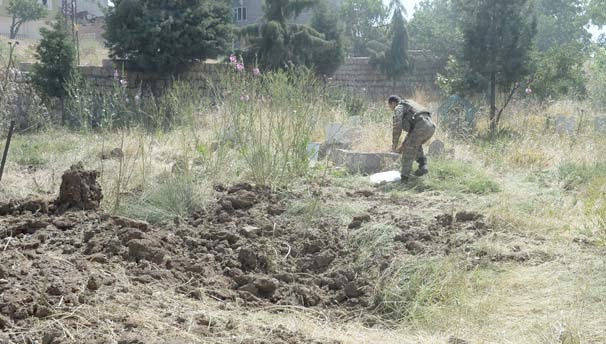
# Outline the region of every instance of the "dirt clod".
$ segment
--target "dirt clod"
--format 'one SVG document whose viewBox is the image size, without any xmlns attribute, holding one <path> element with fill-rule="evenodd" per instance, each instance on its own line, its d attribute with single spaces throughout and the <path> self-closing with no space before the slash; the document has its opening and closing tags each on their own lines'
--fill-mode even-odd
<svg viewBox="0 0 606 344">
<path fill-rule="evenodd" d="M 458 212 L 456 215 L 456 221 L 459 222 L 466 222 L 475 221 L 483 218 L 483 215 L 475 212 L 471 212 L 461 211 L 463 212 Z"/>
<path fill-rule="evenodd" d="M 344 290 L 345 294 L 347 298 L 357 298 L 363 295 L 363 293 L 357 286 L 354 282 L 350 282 L 346 284 L 345 283 Z"/>
<path fill-rule="evenodd" d="M 362 215 L 354 216 L 354 217 L 351 223 L 349 224 L 348 228 L 351 229 L 356 229 L 360 228 L 363 223 L 371 221 L 371 218 L 369 214 L 360 214 Z"/>
<path fill-rule="evenodd" d="M 241 264 L 243 270 L 253 270 L 256 268 L 257 264 L 258 261 L 257 256 L 254 250 L 249 248 L 242 248 L 239 253 L 238 255 L 238 259 Z"/>
<path fill-rule="evenodd" d="M 146 260 L 157 264 L 161 264 L 166 254 L 164 250 L 156 246 L 156 242 L 149 239 L 133 239 L 128 242 L 128 254 L 130 259 L 135 261 Z"/>
<path fill-rule="evenodd" d="M 99 283 L 98 278 L 94 277 L 96 276 L 91 276 L 88 281 L 87 284 L 87 289 L 94 291 L 98 290 L 100 286 Z"/>
<path fill-rule="evenodd" d="M 239 190 L 229 196 L 225 197 L 225 200 L 230 202 L 233 208 L 237 210 L 240 209 L 249 209 L 254 205 L 256 201 L 256 197 L 255 193 L 249 191 L 243 190 Z"/>
<path fill-rule="evenodd" d="M 59 196 L 55 203 L 59 209 L 64 211 L 69 209 L 90 210 L 98 209 L 101 201 L 103 197 L 101 188 L 97 181 L 99 174 L 97 171 L 92 171 L 84 170 L 81 166 L 75 165 L 63 174 L 61 183 Z"/>
</svg>

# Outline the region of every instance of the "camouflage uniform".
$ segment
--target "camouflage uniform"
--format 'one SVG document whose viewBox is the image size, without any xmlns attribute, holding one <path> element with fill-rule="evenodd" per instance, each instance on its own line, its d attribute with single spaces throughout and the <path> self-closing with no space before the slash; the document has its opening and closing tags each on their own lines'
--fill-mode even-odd
<svg viewBox="0 0 606 344">
<path fill-rule="evenodd" d="M 399 103 L 394 110 L 393 125 L 393 148 L 397 150 L 402 130 L 407 132 L 403 145 L 401 161 L 401 173 L 403 180 L 409 176 L 415 159 L 419 164 L 419 171 L 426 170 L 427 161 L 422 146 L 425 143 L 432 137 L 436 129 L 436 126 L 431 119 L 430 113 L 417 103 L 409 100 L 404 100 Z M 421 172 L 417 174 L 425 174 Z"/>
</svg>

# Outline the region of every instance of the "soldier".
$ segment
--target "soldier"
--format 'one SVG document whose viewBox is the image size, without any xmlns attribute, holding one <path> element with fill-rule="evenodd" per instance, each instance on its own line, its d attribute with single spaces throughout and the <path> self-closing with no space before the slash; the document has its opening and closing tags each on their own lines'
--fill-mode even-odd
<svg viewBox="0 0 606 344">
<path fill-rule="evenodd" d="M 428 173 L 427 164 L 427 159 L 424 154 L 422 146 L 425 143 L 432 137 L 436 129 L 436 126 L 431 119 L 430 113 L 418 104 L 410 100 L 403 100 L 398 96 L 393 95 L 388 98 L 388 104 L 390 109 L 394 111 L 393 124 L 392 151 L 402 154 L 401 161 L 401 183 L 407 183 L 415 158 L 419 165 L 419 169 L 413 173 L 417 176 L 421 176 Z M 400 138 L 402 130 L 407 132 L 405 139 L 401 146 L 398 148 Z"/>
</svg>

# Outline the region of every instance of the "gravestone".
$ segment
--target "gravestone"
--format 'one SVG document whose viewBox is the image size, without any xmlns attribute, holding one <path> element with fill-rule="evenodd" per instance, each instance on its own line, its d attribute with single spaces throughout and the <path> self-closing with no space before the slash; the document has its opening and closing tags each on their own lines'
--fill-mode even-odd
<svg viewBox="0 0 606 344">
<path fill-rule="evenodd" d="M 434 157 L 440 157 L 444 155 L 445 153 L 445 147 L 444 143 L 440 140 L 435 140 L 429 145 L 428 150 L 428 155 Z"/>
<path fill-rule="evenodd" d="M 573 135 L 576 128 L 576 120 L 573 118 L 568 116 L 560 115 L 556 117 L 555 122 L 555 129 L 557 134 L 562 135 Z"/>
<path fill-rule="evenodd" d="M 594 130 L 599 133 L 606 133 L 606 117 L 596 117 L 594 120 Z"/>
<path fill-rule="evenodd" d="M 400 158 L 400 155 L 396 153 L 380 153 L 356 152 L 343 149 L 333 149 L 329 155 L 329 159 L 337 166 L 343 167 L 350 173 L 372 174 L 385 170 L 398 162 Z"/>
<path fill-rule="evenodd" d="M 361 128 L 357 126 L 344 125 L 340 123 L 330 123 L 325 130 L 326 142 L 325 140 L 326 145 L 331 146 L 336 145 L 344 148 L 348 148 L 352 146 L 361 136 Z"/>
</svg>

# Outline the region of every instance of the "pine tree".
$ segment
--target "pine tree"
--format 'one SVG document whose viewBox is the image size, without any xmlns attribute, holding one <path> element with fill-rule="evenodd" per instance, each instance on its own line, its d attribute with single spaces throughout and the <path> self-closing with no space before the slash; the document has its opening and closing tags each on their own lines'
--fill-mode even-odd
<svg viewBox="0 0 606 344">
<path fill-rule="evenodd" d="M 110 7 L 106 15 L 106 30 L 104 36 L 112 58 L 125 59 L 131 68 L 165 74 L 172 73 L 194 61 L 216 57 L 224 52 L 231 39 L 231 23 L 229 0 L 197 0 L 177 1 L 155 0 L 114 0 L 114 7 Z"/>
<path fill-rule="evenodd" d="M 272 70 L 287 68 L 290 64 L 312 66 L 313 62 L 313 52 L 322 49 L 330 48 L 336 43 L 325 40 L 325 36 L 309 26 L 291 23 L 287 21 L 300 15 L 303 10 L 311 8 L 316 4 L 318 0 L 266 0 L 264 4 L 264 15 L 262 23 L 250 25 L 239 30 L 240 35 L 244 37 L 246 41 L 244 52 L 245 60 L 254 61 L 260 68 Z"/>
<path fill-rule="evenodd" d="M 64 20 L 59 14 L 53 23 L 50 30 L 46 28 L 41 28 L 40 31 L 42 38 L 36 50 L 36 57 L 38 61 L 33 67 L 31 80 L 36 89 L 40 92 L 42 96 L 48 100 L 51 98 L 59 98 L 63 106 L 64 97 L 67 95 L 67 86 L 70 79 L 77 73 L 76 60 L 76 51 L 74 45 L 72 34 Z M 65 123 L 64 113 L 62 105 L 62 124 Z"/>
<path fill-rule="evenodd" d="M 313 58 L 313 63 L 317 72 L 324 75 L 332 75 L 336 70 L 345 60 L 345 47 L 344 47 L 342 30 L 339 19 L 333 10 L 329 9 L 325 1 L 321 1 L 315 9 L 314 14 L 312 18 L 311 27 L 323 35 L 326 40 L 335 41 L 334 45 L 327 47 L 321 46 L 314 51 Z"/>
<path fill-rule="evenodd" d="M 390 43 L 372 42 L 369 46 L 371 64 L 377 66 L 389 79 L 396 80 L 402 77 L 404 73 L 409 70 L 408 49 L 408 36 L 403 15 L 404 7 L 397 1 L 392 0 L 390 8 L 394 8 L 388 38 Z"/>
<path fill-rule="evenodd" d="M 41 28 L 40 31 L 42 38 L 36 50 L 36 57 L 38 62 L 33 66 L 32 76 L 32 80 L 37 89 L 50 98 L 58 97 L 59 98 L 63 97 L 67 94 L 66 83 L 76 71 L 76 54 L 72 34 L 61 16 L 57 16 L 50 29 L 45 28 Z"/>
<path fill-rule="evenodd" d="M 480 76 L 483 82 L 477 86 L 488 86 L 490 109 L 490 121 L 491 135 L 496 133 L 502 110 L 497 113 L 496 104 L 497 89 L 508 90 L 530 72 L 530 53 L 532 46 L 532 40 L 536 32 L 536 21 L 530 16 L 531 11 L 528 5 L 528 0 L 458 0 L 457 4 L 464 16 L 461 22 L 464 39 L 464 47 L 463 58 L 471 72 Z"/>
</svg>

